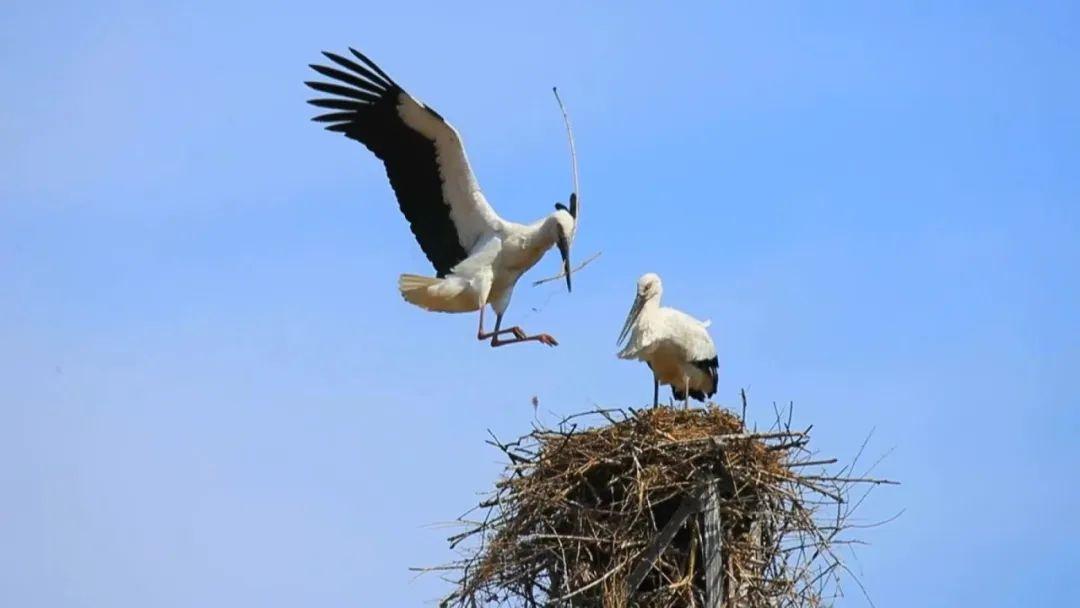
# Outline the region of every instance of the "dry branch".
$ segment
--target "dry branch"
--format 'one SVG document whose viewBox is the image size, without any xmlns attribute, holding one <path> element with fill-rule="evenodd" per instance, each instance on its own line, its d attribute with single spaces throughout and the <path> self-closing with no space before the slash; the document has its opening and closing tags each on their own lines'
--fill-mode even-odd
<svg viewBox="0 0 1080 608">
<path fill-rule="evenodd" d="M 581 197 L 576 147 L 569 116 L 556 87 L 552 87 L 553 93 L 557 101 L 564 123 L 567 134 L 571 163 L 572 190 L 574 199 L 580 201 Z M 575 274 L 600 256 L 602 252 L 597 252 L 569 272 L 563 271 L 553 276 L 534 281 L 531 285 L 534 287 L 563 278 L 569 274 Z M 581 218 L 580 205 L 576 205 L 575 226 L 575 231 L 580 224 Z"/>
<path fill-rule="evenodd" d="M 566 276 L 568 274 L 564 270 L 553 276 L 537 280 L 532 283 L 533 288 L 548 282 L 555 281 Z M 570 271 L 570 275 L 576 273 L 596 259 L 601 256 L 602 252 L 597 252 L 591 256 L 575 268 Z"/>
</svg>

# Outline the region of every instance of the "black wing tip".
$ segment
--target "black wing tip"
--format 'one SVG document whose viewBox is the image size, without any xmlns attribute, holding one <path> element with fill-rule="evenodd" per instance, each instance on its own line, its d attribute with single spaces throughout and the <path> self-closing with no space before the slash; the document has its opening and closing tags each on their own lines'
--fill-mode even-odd
<svg viewBox="0 0 1080 608">
<path fill-rule="evenodd" d="M 367 56 L 353 47 L 349 46 L 348 49 L 355 57 L 359 59 L 367 65 L 375 70 L 380 71 L 375 63 Z"/>
<path fill-rule="evenodd" d="M 344 84 L 320 82 L 321 81 L 308 81 L 304 83 L 314 90 L 341 98 L 353 99 L 366 103 L 375 103 L 385 98 L 385 94 L 375 93 Z"/>
<path fill-rule="evenodd" d="M 320 98 L 308 99 L 307 103 L 317 107 L 342 111 L 357 112 L 362 111 L 372 106 L 368 102 L 352 99 L 328 97 L 330 98 Z"/>
<path fill-rule="evenodd" d="M 401 88 L 393 79 L 374 62 L 364 54 L 352 47 L 347 47 L 354 57 L 360 60 L 363 66 L 343 56 L 333 52 L 324 50 L 320 52 L 333 62 L 350 70 L 368 79 L 378 86 L 385 89 Z M 322 72 L 319 66 L 311 65 L 312 69 Z"/>
<path fill-rule="evenodd" d="M 341 64 L 344 62 L 350 63 L 352 61 L 336 53 L 329 51 L 322 51 L 322 54 L 328 59 L 336 63 Z"/>
<path fill-rule="evenodd" d="M 373 61 L 364 54 L 350 46 L 349 48 L 350 52 L 387 81 L 391 85 L 398 87 L 397 83 Z"/>
<path fill-rule="evenodd" d="M 344 112 L 335 114 L 335 113 L 315 115 L 309 120 L 318 124 L 325 124 L 324 129 L 333 132 L 347 133 L 350 127 L 350 120 L 343 118 L 339 115 L 347 113 Z M 316 105 L 312 102 L 319 100 L 308 100 L 309 104 Z"/>
</svg>

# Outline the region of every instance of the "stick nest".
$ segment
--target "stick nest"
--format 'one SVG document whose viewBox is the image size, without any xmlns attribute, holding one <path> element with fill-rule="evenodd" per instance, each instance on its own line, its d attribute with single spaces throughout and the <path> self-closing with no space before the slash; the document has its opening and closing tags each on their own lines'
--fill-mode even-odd
<svg viewBox="0 0 1080 608">
<path fill-rule="evenodd" d="M 663 527 L 710 483 L 720 495 L 722 591 L 727 606 L 819 606 L 840 594 L 840 575 L 845 569 L 833 550 L 847 541 L 840 537 L 852 508 L 847 496 L 853 485 L 887 483 L 883 480 L 850 477 L 851 466 L 831 475 L 823 468 L 836 460 L 815 460 L 807 448 L 808 431 L 793 431 L 781 418 L 770 432 L 747 432 L 740 417 L 711 405 L 704 409 L 598 410 L 565 418 L 554 429 L 540 428 L 510 443 L 491 441 L 509 461 L 493 492 L 470 513 L 481 513 L 480 521 L 463 516 L 465 531 L 448 539 L 462 558 L 440 568 L 455 588 L 441 603 L 442 607 L 489 606 L 669 607 L 706 606 L 704 521 L 702 513 L 691 515 L 650 565 Z M 815 466 L 820 474 L 804 472 Z"/>
</svg>

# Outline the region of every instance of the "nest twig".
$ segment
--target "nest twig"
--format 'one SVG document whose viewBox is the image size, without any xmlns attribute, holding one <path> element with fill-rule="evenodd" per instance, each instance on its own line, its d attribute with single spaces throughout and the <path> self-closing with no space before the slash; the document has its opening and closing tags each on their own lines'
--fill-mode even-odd
<svg viewBox="0 0 1080 608">
<path fill-rule="evenodd" d="M 779 414 L 776 428 L 764 433 L 748 432 L 739 416 L 712 406 L 704 409 L 597 410 L 564 418 L 554 429 L 540 428 L 512 442 L 491 441 L 509 460 L 504 475 L 478 507 L 483 516 L 479 521 L 460 520 L 466 530 L 448 539 L 462 558 L 437 570 L 447 572 L 455 590 L 440 603 L 447 607 L 501 606 L 658 607 L 706 606 L 704 525 L 700 513 L 664 529 L 701 490 L 704 479 L 717 484 L 721 497 L 723 591 L 726 606 L 821 606 L 839 594 L 844 567 L 834 549 L 854 541 L 841 536 L 853 506 L 848 497 L 852 488 L 893 482 L 853 474 L 849 466 L 833 474 L 821 468 L 836 461 L 817 458 L 808 450 L 809 432 L 794 430 Z M 657 556 L 657 536 L 670 535 Z"/>
</svg>

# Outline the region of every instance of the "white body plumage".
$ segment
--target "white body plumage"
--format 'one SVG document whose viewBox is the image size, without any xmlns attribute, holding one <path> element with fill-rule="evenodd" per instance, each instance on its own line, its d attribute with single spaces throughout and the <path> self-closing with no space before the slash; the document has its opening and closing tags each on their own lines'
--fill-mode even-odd
<svg viewBox="0 0 1080 608">
<path fill-rule="evenodd" d="M 490 304 L 497 315 L 502 316 L 509 305 L 514 287 L 520 277 L 537 263 L 557 242 L 562 231 L 572 230 L 573 220 L 566 211 L 560 210 L 544 219 L 529 226 L 500 220 L 500 226 L 490 229 L 469 253 L 468 257 L 457 264 L 441 279 L 403 273 L 399 279 L 399 289 L 406 300 L 425 309 L 440 312 L 472 312 Z"/>
<path fill-rule="evenodd" d="M 650 272 L 639 278 L 634 303 L 619 337 L 619 343 L 626 343 L 617 354 L 618 358 L 644 361 L 654 373 L 654 407 L 658 400 L 658 388 L 660 384 L 671 386 L 674 398 L 683 400 L 693 397 L 701 402 L 715 394 L 718 380 L 718 360 L 716 348 L 707 330 L 709 324 L 673 308 L 660 306 L 662 286 L 659 276 Z"/>
</svg>

